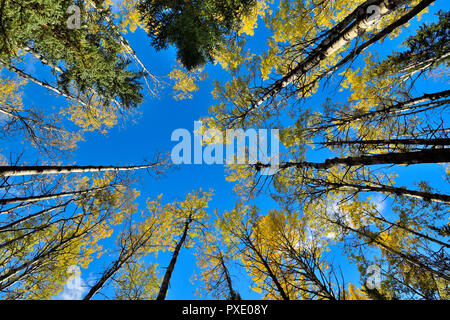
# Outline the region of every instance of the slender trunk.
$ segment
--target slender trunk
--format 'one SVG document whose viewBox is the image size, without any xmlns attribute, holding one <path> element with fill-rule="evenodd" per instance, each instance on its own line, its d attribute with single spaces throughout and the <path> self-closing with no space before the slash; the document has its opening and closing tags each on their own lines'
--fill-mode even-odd
<svg viewBox="0 0 450 320">
<path fill-rule="evenodd" d="M 368 0 L 359 6 L 349 15 L 332 29 L 328 32 L 328 36 L 309 54 L 307 58 L 300 63 L 283 77 L 270 86 L 262 96 L 253 104 L 252 108 L 256 108 L 270 98 L 276 96 L 286 87 L 298 78 L 303 75 L 336 52 L 343 48 L 353 40 L 366 31 L 371 25 L 368 15 L 367 9 L 371 6 L 378 6 L 380 15 L 380 18 L 390 13 L 403 3 L 407 1 L 404 0 Z M 430 0 L 427 2 L 434 2 Z"/>
<path fill-rule="evenodd" d="M 56 206 L 46 209 L 40 211 L 33 214 L 31 214 L 8 224 L 0 227 L 0 233 L 5 232 L 12 231 L 11 227 L 12 228 L 19 224 L 29 221 L 29 220 L 45 214 L 52 211 L 57 210 L 57 209 L 66 207 L 67 205 L 73 201 L 73 199 L 70 199 L 70 200 L 60 205 Z"/>
<path fill-rule="evenodd" d="M 441 56 L 436 56 L 421 62 L 416 63 L 414 60 L 410 61 L 408 66 L 398 71 L 400 73 L 409 73 L 414 72 L 414 70 L 418 68 L 422 68 L 423 65 L 427 65 L 434 64 L 438 63 L 450 56 L 450 52 L 446 52 Z"/>
<path fill-rule="evenodd" d="M 108 16 L 104 15 L 103 17 L 105 21 L 109 24 L 111 28 L 115 30 L 116 34 L 118 37 L 121 45 L 125 50 L 126 53 L 130 54 L 135 63 L 141 67 L 144 75 L 144 79 L 146 83 L 147 87 L 152 94 L 156 94 L 155 91 L 151 88 L 146 76 L 149 76 L 155 84 L 157 81 L 156 77 L 153 74 L 152 75 L 146 67 L 138 57 L 135 51 L 128 42 L 123 36 Z M 98 11 L 96 4 L 92 0 L 88 0 L 89 4 Z"/>
<path fill-rule="evenodd" d="M 15 118 L 17 119 L 21 119 L 23 118 L 18 115 L 4 109 L 3 110 L 0 106 L 0 113 L 1 113 L 9 117 Z"/>
<path fill-rule="evenodd" d="M 283 300 L 290 300 L 288 296 L 278 280 L 278 279 L 273 272 L 267 261 L 262 255 L 260 251 L 255 247 L 253 243 L 249 237 L 246 237 L 246 242 L 248 242 L 250 249 L 256 254 L 260 261 L 263 265 L 272 281 L 273 281 L 277 289 Z"/>
<path fill-rule="evenodd" d="M 447 248 L 450 248 L 450 244 L 446 243 L 434 238 L 432 238 L 425 234 L 420 233 L 394 222 L 389 221 L 382 217 L 372 216 L 370 216 L 378 220 L 406 231 L 417 236 L 425 239 L 440 245 Z"/>
<path fill-rule="evenodd" d="M 82 173 L 95 172 L 118 171 L 129 171 L 143 169 L 148 169 L 156 166 L 157 162 L 153 164 L 134 166 L 0 166 L 0 177 L 19 176 L 37 175 L 46 174 L 59 174 Z"/>
<path fill-rule="evenodd" d="M 186 239 L 189 229 L 190 225 L 192 222 L 192 213 L 187 219 L 182 235 L 180 239 L 177 244 L 168 267 L 167 268 L 156 300 L 165 300 L 167 293 L 169 285 L 170 280 L 180 251 Z"/>
<path fill-rule="evenodd" d="M 393 153 L 379 154 L 367 156 L 359 156 L 342 158 L 338 158 L 327 159 L 324 163 L 304 162 L 286 162 L 279 165 L 281 170 L 294 167 L 299 168 L 305 168 L 328 169 L 338 165 L 354 166 L 369 165 L 397 164 L 406 165 L 429 163 L 446 163 L 450 161 L 450 148 L 448 149 L 433 149 L 414 152 Z M 259 164 L 259 166 L 264 167 L 270 166 L 263 164 Z"/>
<path fill-rule="evenodd" d="M 65 132 L 65 131 L 59 128 L 53 126 L 49 124 L 41 123 L 39 123 L 36 119 L 30 118 L 11 112 L 0 107 L 0 113 L 1 113 L 8 116 L 9 117 L 19 120 L 21 123 L 25 124 L 27 130 L 30 131 L 30 135 L 35 136 L 36 136 L 33 129 L 32 130 L 31 126 L 37 126 L 43 129 L 49 130 L 50 131 Z M 32 124 L 31 125 L 26 122 L 31 122 Z"/>
<path fill-rule="evenodd" d="M 153 225 L 146 230 L 146 231 L 135 243 L 131 244 L 129 248 L 123 247 L 116 261 L 107 269 L 103 273 L 100 279 L 91 288 L 88 293 L 84 296 L 83 300 L 90 300 L 95 294 L 99 292 L 109 279 L 113 277 L 122 267 L 126 263 L 136 254 L 136 252 L 149 242 L 153 235 L 155 230 L 154 225 Z"/>
<path fill-rule="evenodd" d="M 326 181 L 326 184 L 334 187 L 341 188 L 345 188 L 354 189 L 358 191 L 369 192 L 374 192 L 393 195 L 398 195 L 411 197 L 420 199 L 426 201 L 430 201 L 443 203 L 450 204 L 450 195 L 411 190 L 399 187 L 395 187 L 384 185 L 360 185 L 342 182 L 343 183 L 335 183 Z"/>
<path fill-rule="evenodd" d="M 27 46 L 25 46 L 21 48 L 29 53 L 44 64 L 49 66 L 55 70 L 56 72 L 61 74 L 64 73 L 63 69 L 58 66 L 59 65 L 54 64 L 49 61 L 41 54 L 37 52 L 32 48 Z"/>
<path fill-rule="evenodd" d="M 16 203 L 31 202 L 35 202 L 47 200 L 52 200 L 61 198 L 69 196 L 80 195 L 86 194 L 94 191 L 104 189 L 108 187 L 109 186 L 104 186 L 106 187 L 92 188 L 94 189 L 76 191 L 70 192 L 66 192 L 54 194 L 46 195 L 35 196 L 25 197 L 10 198 L 4 199 L 0 199 L 0 205 L 4 205 Z"/>
<path fill-rule="evenodd" d="M 360 114 L 353 115 L 342 118 L 332 118 L 327 122 L 333 122 L 325 125 L 321 125 L 311 128 L 315 131 L 319 130 L 323 130 L 345 124 L 353 121 L 371 118 L 374 118 L 381 115 L 386 115 L 391 113 L 395 113 L 407 111 L 419 108 L 428 107 L 434 105 L 439 106 L 450 102 L 448 100 L 438 101 L 439 100 L 450 96 L 450 90 L 446 90 L 444 91 L 438 92 L 424 95 L 407 101 L 397 103 L 393 105 L 380 109 Z"/>
<path fill-rule="evenodd" d="M 376 140 L 363 140 L 341 141 L 329 141 L 321 143 L 314 143 L 317 145 L 333 146 L 354 145 L 387 145 L 385 146 L 394 145 L 414 145 L 437 146 L 445 146 L 450 145 L 450 139 L 446 138 L 423 139 L 421 138 L 414 139 L 410 139 L 404 138 L 406 139 L 398 139 Z"/>
<path fill-rule="evenodd" d="M 60 241 L 57 245 L 46 252 L 43 252 L 39 254 L 32 259 L 25 262 L 21 265 L 14 268 L 8 269 L 6 273 L 0 276 L 0 291 L 5 289 L 10 286 L 17 282 L 12 278 L 20 272 L 24 270 L 28 270 L 46 258 L 49 257 L 58 250 L 64 249 L 64 246 L 72 241 L 77 239 L 84 235 L 87 232 L 83 232 L 78 235 L 74 233 L 70 238 Z"/>
<path fill-rule="evenodd" d="M 305 278 L 318 287 L 320 291 L 315 293 L 320 296 L 326 298 L 330 300 L 337 300 L 331 288 L 325 282 L 325 277 L 322 277 L 322 281 L 318 278 L 317 271 L 318 269 L 319 274 L 323 275 L 320 265 L 317 261 L 317 256 L 312 252 L 310 259 L 312 262 L 308 263 L 307 258 L 303 256 L 299 251 L 294 248 L 290 240 L 285 236 L 284 237 L 287 244 L 287 248 L 289 253 L 293 258 L 299 266 L 300 269 L 304 272 Z M 304 288 L 299 289 L 309 293 L 313 293 L 305 288 Z"/>
<path fill-rule="evenodd" d="M 347 63 L 351 61 L 362 52 L 370 46 L 378 41 L 382 39 L 391 33 L 396 29 L 407 23 L 417 15 L 424 10 L 436 0 L 423 0 L 408 12 L 399 19 L 395 21 L 364 43 L 352 51 L 344 58 L 326 72 L 326 75 L 328 75 L 335 71 Z"/>
<path fill-rule="evenodd" d="M 400 279 L 395 277 L 392 272 L 384 272 L 384 271 L 380 269 L 380 274 L 383 275 L 386 279 L 389 278 L 390 278 L 401 284 L 405 286 L 419 296 L 420 296 L 425 300 L 431 300 L 424 295 L 420 292 L 415 289 L 414 287 Z M 387 300 L 385 296 L 383 299 L 383 300 Z"/>
<path fill-rule="evenodd" d="M 105 284 L 116 272 L 120 270 L 123 265 L 130 257 L 130 255 L 126 258 L 122 256 L 121 252 L 121 256 L 103 273 L 101 278 L 91 287 L 89 291 L 83 298 L 83 300 L 91 300 L 92 298 Z"/>
<path fill-rule="evenodd" d="M 18 275 L 18 273 L 24 269 L 30 270 L 36 265 L 39 263 L 39 260 L 34 260 L 32 261 L 25 263 L 27 264 L 22 265 L 20 269 L 18 268 L 9 270 L 9 271 L 5 276 L 1 276 L 0 279 L 0 291 L 2 291 L 6 289 L 11 286 L 25 276 L 23 275 L 25 274 Z M 15 278 L 13 277 L 16 276 Z"/>
<path fill-rule="evenodd" d="M 61 218 L 61 219 L 44 224 L 41 224 L 33 229 L 33 230 L 27 233 L 20 233 L 20 235 L 14 238 L 9 240 L 6 242 L 0 243 L 0 250 L 9 246 L 14 243 L 20 242 L 21 240 L 26 238 L 36 233 L 40 232 L 53 226 L 56 225 L 61 222 L 66 222 L 74 219 L 72 218 Z"/>
<path fill-rule="evenodd" d="M 33 48 L 29 47 L 23 47 L 23 49 L 27 52 L 31 54 L 37 59 L 42 62 L 42 63 L 47 65 L 54 69 L 57 73 L 62 74 L 64 73 L 64 70 L 57 65 L 52 63 L 49 61 L 42 55 L 34 50 Z M 123 109 L 119 102 L 115 99 L 112 99 L 113 102 L 119 109 Z M 92 88 L 87 89 L 93 94 L 97 95 L 95 96 L 100 96 L 97 92 L 97 91 Z"/>
<path fill-rule="evenodd" d="M 241 300 L 233 288 L 231 278 L 227 267 L 225 263 L 223 255 L 220 249 L 219 250 L 219 258 L 222 270 L 223 270 L 225 277 L 229 294 L 229 300 Z"/>
<path fill-rule="evenodd" d="M 64 97 L 69 100 L 73 101 L 82 105 L 86 107 L 87 106 L 86 102 L 85 102 L 79 98 L 74 97 L 64 92 L 58 88 L 51 85 L 38 79 L 11 65 L 9 65 L 4 62 L 0 60 L 0 64 L 2 64 L 8 70 L 17 74 L 23 78 L 31 81 L 39 85 Z"/>
<path fill-rule="evenodd" d="M 411 256 L 400 251 L 390 247 L 383 243 L 379 241 L 374 237 L 363 232 L 359 230 L 354 229 L 346 225 L 330 219 L 327 220 L 359 235 L 368 239 L 372 242 L 376 244 L 381 248 L 390 253 L 396 255 L 412 265 L 414 265 L 435 275 L 450 282 L 450 276 L 446 274 L 433 269 L 421 261 Z"/>
<path fill-rule="evenodd" d="M 401 72 L 405 72 L 409 71 L 408 73 L 401 76 L 400 79 L 404 81 L 405 81 L 410 78 L 415 74 L 422 72 L 430 68 L 431 66 L 436 65 L 442 62 L 447 58 L 450 56 L 450 52 L 448 52 L 443 55 L 439 57 L 435 57 L 426 61 L 423 62 L 418 65 L 413 65 L 401 71 Z"/>
</svg>

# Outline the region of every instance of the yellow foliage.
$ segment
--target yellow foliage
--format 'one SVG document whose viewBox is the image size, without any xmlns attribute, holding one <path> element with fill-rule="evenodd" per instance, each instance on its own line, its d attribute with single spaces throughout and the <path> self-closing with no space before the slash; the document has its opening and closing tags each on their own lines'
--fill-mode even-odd
<svg viewBox="0 0 450 320">
<path fill-rule="evenodd" d="M 0 77 L 0 106 L 7 110 L 11 110 L 18 111 L 23 110 L 22 93 L 23 92 L 19 91 L 22 86 L 26 84 L 26 80 L 19 81 L 8 78 Z"/>
<path fill-rule="evenodd" d="M 146 31 L 148 31 L 144 23 L 141 19 L 140 14 L 136 7 L 139 2 L 138 0 L 122 0 L 118 2 L 119 12 L 122 20 L 120 25 L 122 33 L 127 33 L 128 30 L 134 33 L 138 27 Z"/>
<path fill-rule="evenodd" d="M 102 106 L 100 101 L 95 99 L 94 97 L 88 107 L 78 104 L 73 104 L 66 108 L 61 111 L 61 115 L 68 116 L 71 121 L 85 132 L 89 132 L 97 130 L 105 134 L 110 129 L 116 125 L 118 121 L 118 111 L 111 107 Z"/>
<path fill-rule="evenodd" d="M 203 68 L 199 68 L 192 71 L 185 71 L 177 66 L 171 71 L 169 75 L 170 79 L 175 81 L 173 88 L 175 92 L 174 98 L 179 101 L 186 99 L 193 99 L 193 92 L 198 91 L 198 87 L 196 82 L 204 80 L 208 76 L 204 71 L 203 73 Z"/>
<path fill-rule="evenodd" d="M 272 0 L 258 0 L 256 7 L 252 8 L 250 12 L 242 18 L 241 27 L 238 34 L 246 34 L 250 36 L 254 36 L 254 30 L 257 26 L 257 21 L 259 17 L 264 17 L 269 9 L 269 5 L 274 2 Z"/>
<path fill-rule="evenodd" d="M 347 299 L 350 300 L 368 300 L 368 298 L 366 294 L 354 285 L 350 283 L 348 285 L 348 294 Z"/>
</svg>

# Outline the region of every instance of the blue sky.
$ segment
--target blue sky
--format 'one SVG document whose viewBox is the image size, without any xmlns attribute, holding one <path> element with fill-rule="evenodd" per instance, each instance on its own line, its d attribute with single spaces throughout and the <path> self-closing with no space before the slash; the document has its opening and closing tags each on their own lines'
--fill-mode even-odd
<svg viewBox="0 0 450 320">
<path fill-rule="evenodd" d="M 176 143 L 169 140 L 174 129 L 185 128 L 192 132 L 195 121 L 206 115 L 210 106 L 216 103 L 211 96 L 213 80 L 224 81 L 228 76 L 217 66 L 209 65 L 205 68 L 209 75 L 208 79 L 199 83 L 199 89 L 191 100 L 175 101 L 170 86 L 162 89 L 156 98 L 149 96 L 139 109 L 142 113 L 135 123 L 128 122 L 124 128 L 115 127 L 106 134 L 94 133 L 86 134 L 85 141 L 80 143 L 70 159 L 64 160 L 65 164 L 74 163 L 78 165 L 119 165 L 139 164 L 145 159 L 150 159 L 158 151 L 169 152 Z M 138 186 L 141 192 L 139 202 L 143 210 L 147 198 L 154 198 L 162 193 L 166 202 L 176 199 L 181 199 L 189 192 L 199 188 L 205 190 L 214 189 L 215 193 L 209 208 L 221 211 L 232 209 L 236 198 L 232 190 L 233 185 L 225 181 L 225 167 L 220 165 L 183 165 L 159 181 L 145 175 L 142 184 Z M 125 36 L 151 73 L 166 78 L 175 65 L 175 49 L 157 52 L 149 45 L 149 41 L 144 32 L 138 30 L 135 34 L 130 33 Z M 192 299 L 195 287 L 189 282 L 195 266 L 193 250 L 183 248 L 173 274 L 167 299 Z M 27 84 L 25 92 L 25 103 L 38 105 L 44 108 L 64 103 L 63 99 L 52 94 L 33 84 Z M 442 180 L 443 171 L 432 164 L 408 171 L 408 175 L 400 175 L 399 183 L 407 185 L 424 178 L 434 181 Z M 401 40 L 412 33 L 418 25 L 415 19 L 411 26 L 393 41 L 386 40 L 384 44 L 371 47 L 383 55 L 400 49 Z M 268 33 L 260 20 L 259 27 L 250 46 L 256 51 L 265 46 Z M 420 22 L 434 20 L 433 13 L 448 6 L 445 0 L 439 0 Z M 427 92 L 440 90 L 446 85 L 431 81 L 424 83 L 417 95 Z M 8 156 L 9 152 L 19 151 L 22 146 L 18 140 L 0 145 L 3 154 Z M 105 265 L 94 262 L 88 270 L 83 270 L 82 276 L 85 280 L 95 275 Z M 245 281 L 240 283 L 238 289 L 244 299 L 260 297 L 251 291 Z M 257 205 L 264 211 L 274 207 L 274 201 L 264 197 L 258 199 Z M 318 93 L 316 97 L 307 103 L 308 107 L 318 107 L 326 95 Z M 27 147 L 25 158 L 31 162 L 40 160 L 36 152 Z M 27 69 L 45 77 L 40 64 L 28 63 Z M 160 267 L 168 266 L 170 255 L 162 254 L 157 261 Z M 349 272 L 351 267 L 346 266 L 342 256 L 335 256 L 335 262 L 342 262 Z M 350 273 L 349 280 L 358 279 L 359 275 Z M 311 159 L 322 156 L 311 154 Z M 159 269 L 162 276 L 165 269 Z M 435 175 L 436 180 L 428 178 Z M 329 87 L 324 92 L 329 93 Z M 434 186 L 444 186 L 439 183 Z"/>
</svg>

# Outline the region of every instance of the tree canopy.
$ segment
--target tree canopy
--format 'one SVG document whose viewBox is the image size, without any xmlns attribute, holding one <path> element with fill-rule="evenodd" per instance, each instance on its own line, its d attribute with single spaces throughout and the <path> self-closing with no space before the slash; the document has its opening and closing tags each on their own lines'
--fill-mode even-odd
<svg viewBox="0 0 450 320">
<path fill-rule="evenodd" d="M 280 300 L 448 300 L 450 296 L 449 217 L 450 147 L 448 70 L 450 55 L 449 13 L 441 0 L 305 0 L 301 1 L 245 0 L 196 1 L 124 0 L 27 0 L 2 2 L 0 12 L 0 299 L 59 299 L 75 288 L 75 299 L 162 300 L 186 296 L 230 300 L 253 299 Z M 216 161 L 219 179 L 208 165 L 176 165 L 169 156 L 175 134 L 167 133 L 184 125 L 191 129 L 193 119 L 200 121 L 188 144 L 194 151 L 182 149 L 198 163 L 196 147 L 215 159 L 234 148 L 229 132 L 248 134 L 242 140 L 243 159 L 234 163 Z M 260 160 L 269 145 L 262 136 L 252 139 L 251 133 L 261 133 L 278 132 L 270 147 L 279 142 L 278 165 Z M 253 149 L 261 157 L 251 159 Z"/>
</svg>

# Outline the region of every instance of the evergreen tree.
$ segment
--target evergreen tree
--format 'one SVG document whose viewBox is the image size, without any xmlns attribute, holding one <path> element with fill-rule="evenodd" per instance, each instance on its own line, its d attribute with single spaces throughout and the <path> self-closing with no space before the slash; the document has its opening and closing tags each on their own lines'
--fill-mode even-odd
<svg viewBox="0 0 450 320">
<path fill-rule="evenodd" d="M 159 0 L 145 0 L 138 7 L 148 30 L 152 45 L 159 49 L 164 49 L 173 44 L 177 47 L 177 57 L 186 68 L 190 70 L 203 65 L 209 61 L 213 61 L 213 53 L 225 40 L 229 35 L 238 28 L 243 15 L 255 5 L 256 1 L 252 0 L 221 0 L 217 1 L 203 0 L 186 1 L 182 0 L 169 1 Z"/>
</svg>

